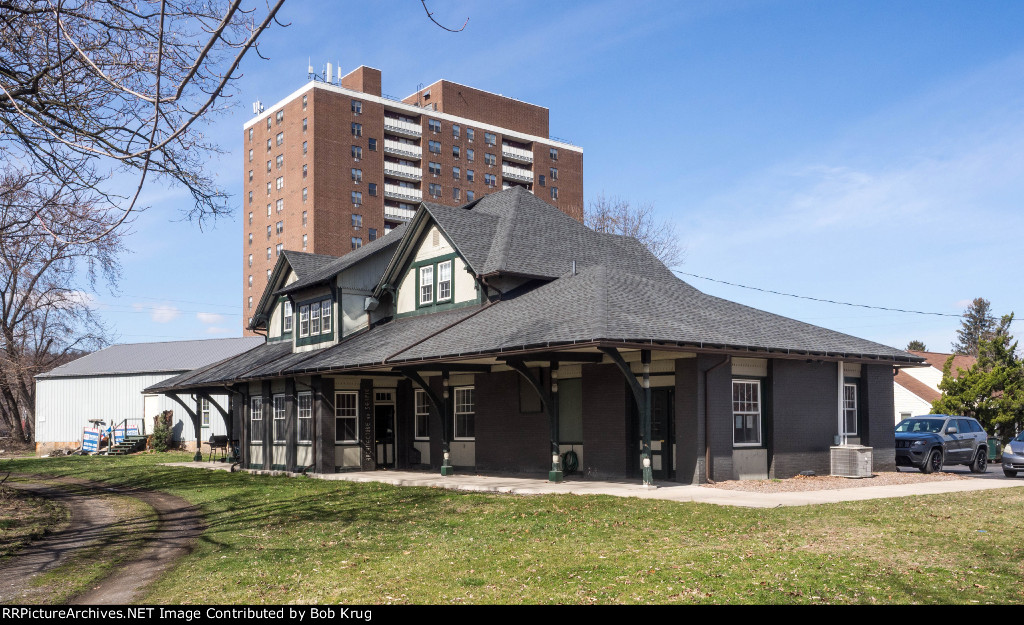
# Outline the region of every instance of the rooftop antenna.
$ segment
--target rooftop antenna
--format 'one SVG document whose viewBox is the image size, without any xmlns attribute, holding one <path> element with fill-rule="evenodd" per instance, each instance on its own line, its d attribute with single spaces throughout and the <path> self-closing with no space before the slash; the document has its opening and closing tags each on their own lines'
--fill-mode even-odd
<svg viewBox="0 0 1024 625">
<path fill-rule="evenodd" d="M 257 115 L 261 114 L 264 110 L 264 106 L 260 100 L 255 100 L 252 104 L 253 115 Z"/>
</svg>

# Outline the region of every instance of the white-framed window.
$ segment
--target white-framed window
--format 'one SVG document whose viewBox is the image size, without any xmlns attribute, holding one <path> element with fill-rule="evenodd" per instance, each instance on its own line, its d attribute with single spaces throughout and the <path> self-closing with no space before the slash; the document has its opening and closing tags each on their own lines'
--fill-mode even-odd
<svg viewBox="0 0 1024 625">
<path fill-rule="evenodd" d="M 285 396 L 282 394 L 277 394 L 273 396 L 273 441 L 276 443 L 282 443 L 286 441 L 285 414 Z"/>
<path fill-rule="evenodd" d="M 313 335 L 320 334 L 320 308 L 319 303 L 315 303 L 310 306 L 310 334 Z"/>
<path fill-rule="evenodd" d="M 276 145 L 278 145 L 279 146 L 283 144 L 284 137 L 283 132 L 279 132 L 276 136 Z"/>
<path fill-rule="evenodd" d="M 320 302 L 321 332 L 324 334 L 328 334 L 331 330 L 332 304 L 331 300 L 324 300 Z"/>
<path fill-rule="evenodd" d="M 362 102 L 357 100 L 351 100 L 351 112 L 357 115 L 362 114 Z"/>
<path fill-rule="evenodd" d="M 288 333 L 292 331 L 293 321 L 293 306 L 291 300 L 285 300 L 282 305 L 283 323 L 283 332 Z"/>
<path fill-rule="evenodd" d="M 438 275 L 437 278 L 437 300 L 438 302 L 452 299 L 452 260 L 440 262 L 437 266 Z"/>
<path fill-rule="evenodd" d="M 261 443 L 263 439 L 263 428 L 262 421 L 263 405 L 261 396 L 254 396 L 250 398 L 250 438 L 252 443 Z"/>
<path fill-rule="evenodd" d="M 857 394 L 857 385 L 853 383 L 844 383 L 843 388 L 844 393 L 843 402 L 844 424 L 844 435 L 858 435 Z"/>
<path fill-rule="evenodd" d="M 474 136 L 475 132 L 473 128 L 467 128 L 466 131 L 467 139 L 470 143 L 474 140 Z"/>
<path fill-rule="evenodd" d="M 433 119 L 428 119 L 428 127 L 431 132 L 435 132 L 437 133 L 441 132 L 441 121 Z"/>
<path fill-rule="evenodd" d="M 299 313 L 299 336 L 304 337 L 309 335 L 309 305 L 300 306 Z"/>
<path fill-rule="evenodd" d="M 279 125 L 283 120 L 284 116 L 284 111 L 280 110 L 275 113 L 276 121 Z"/>
<path fill-rule="evenodd" d="M 733 398 L 733 432 L 734 446 L 757 446 L 761 444 L 761 404 L 760 381 L 756 380 L 733 380 L 732 386 Z"/>
<path fill-rule="evenodd" d="M 300 443 L 311 443 L 313 430 L 312 425 L 312 394 L 309 392 L 302 392 L 298 394 L 298 411 L 297 434 L 297 441 Z"/>
<path fill-rule="evenodd" d="M 418 440 L 429 440 L 429 403 L 426 392 L 421 389 L 415 389 L 415 438 Z"/>
<path fill-rule="evenodd" d="M 433 303 L 433 290 L 434 284 L 433 269 L 433 265 L 426 265 L 419 268 L 420 283 L 419 303 L 422 305 Z"/>
<path fill-rule="evenodd" d="M 492 133 L 485 132 L 485 145 L 496 145 L 496 134 Z"/>
<path fill-rule="evenodd" d="M 211 405 L 208 399 L 201 399 L 201 427 L 210 427 L 211 423 Z"/>
<path fill-rule="evenodd" d="M 284 180 L 283 176 L 281 177 L 277 177 L 276 182 L 276 188 L 277 190 L 281 190 L 283 188 L 284 184 Z"/>
<path fill-rule="evenodd" d="M 358 414 L 358 392 L 352 391 L 343 391 L 335 393 L 335 409 L 336 415 L 335 422 L 337 443 L 358 443 L 358 432 L 357 428 Z"/>
<path fill-rule="evenodd" d="M 456 440 L 471 440 L 475 438 L 475 418 L 474 387 L 458 387 L 454 389 L 454 436 Z"/>
</svg>

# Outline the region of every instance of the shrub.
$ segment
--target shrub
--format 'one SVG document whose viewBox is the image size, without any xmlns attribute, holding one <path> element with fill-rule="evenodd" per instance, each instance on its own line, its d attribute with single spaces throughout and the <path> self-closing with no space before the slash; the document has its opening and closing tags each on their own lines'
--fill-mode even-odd
<svg viewBox="0 0 1024 625">
<path fill-rule="evenodd" d="M 173 448 L 173 431 L 171 425 L 172 423 L 173 411 L 168 410 L 162 412 L 154 417 L 154 424 L 153 433 L 150 438 L 149 443 L 149 447 L 155 451 L 164 452 Z"/>
</svg>

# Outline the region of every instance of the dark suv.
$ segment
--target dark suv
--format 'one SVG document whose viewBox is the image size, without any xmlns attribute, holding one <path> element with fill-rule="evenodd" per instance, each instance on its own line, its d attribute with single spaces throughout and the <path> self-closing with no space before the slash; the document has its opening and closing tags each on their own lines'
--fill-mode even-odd
<svg viewBox="0 0 1024 625">
<path fill-rule="evenodd" d="M 918 468 L 925 473 L 939 471 L 945 465 L 957 464 L 968 465 L 973 473 L 984 473 L 987 467 L 987 434 L 975 419 L 961 416 L 937 415 L 926 415 L 906 419 L 897 424 L 895 434 L 896 466 L 909 466 Z"/>
</svg>

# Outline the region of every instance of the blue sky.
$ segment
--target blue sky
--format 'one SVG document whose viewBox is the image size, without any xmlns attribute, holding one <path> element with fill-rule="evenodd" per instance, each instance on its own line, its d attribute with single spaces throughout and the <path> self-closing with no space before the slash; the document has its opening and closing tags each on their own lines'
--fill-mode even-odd
<svg viewBox="0 0 1024 625">
<path fill-rule="evenodd" d="M 366 2 L 287 1 L 280 18 L 290 26 L 269 31 L 259 47 L 268 62 L 252 55 L 243 63 L 235 107 L 205 128 L 226 152 L 208 163 L 234 197 L 235 214 L 202 228 L 181 218 L 189 200 L 183 190 L 149 186 L 145 199 L 151 207 L 132 224 L 119 294 L 96 293 L 95 304 L 119 343 L 238 335 L 241 331 L 242 164 L 241 129 L 256 98 L 269 106 L 306 83 L 307 59 L 318 67 L 328 60 L 346 71 L 364 64 L 383 70 L 383 92 L 400 98 L 441 77 L 549 107 L 551 134 L 583 146 L 585 201 L 601 193 L 653 204 L 660 218 L 673 221 L 688 255 L 681 271 L 761 288 L 868 305 L 958 314 L 973 297 L 987 297 L 997 313 L 1024 312 L 1020 251 L 1024 213 L 1024 37 L 1024 2 L 808 2 L 798 1 L 623 2 L 439 1 L 428 3 L 443 24 L 470 23 L 461 34 L 446 33 L 429 22 L 417 0 Z M 959 319 L 852 308 L 770 295 L 689 277 L 693 285 L 714 295 L 898 347 L 918 338 L 935 351 L 949 350 Z"/>
</svg>

